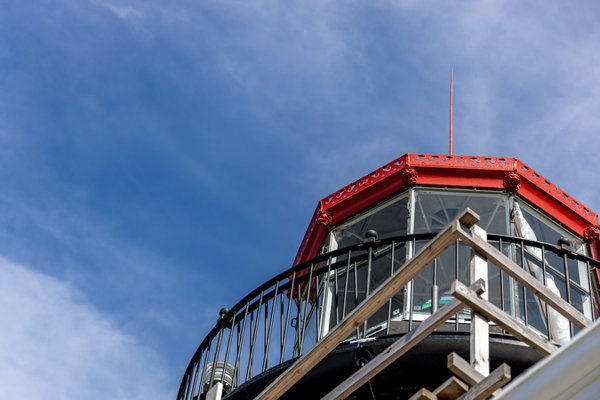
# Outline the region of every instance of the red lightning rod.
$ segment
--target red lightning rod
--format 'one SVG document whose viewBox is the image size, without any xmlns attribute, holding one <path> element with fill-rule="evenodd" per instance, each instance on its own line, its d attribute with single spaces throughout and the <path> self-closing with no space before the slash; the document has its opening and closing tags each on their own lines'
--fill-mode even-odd
<svg viewBox="0 0 600 400">
<path fill-rule="evenodd" d="M 451 70 L 450 83 L 450 105 L 449 126 L 449 154 L 452 155 L 453 153 L 453 70 Z"/>
</svg>

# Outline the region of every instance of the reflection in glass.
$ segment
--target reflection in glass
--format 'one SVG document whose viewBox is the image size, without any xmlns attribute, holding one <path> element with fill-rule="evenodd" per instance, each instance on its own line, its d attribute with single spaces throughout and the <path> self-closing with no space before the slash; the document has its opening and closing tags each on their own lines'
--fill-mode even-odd
<svg viewBox="0 0 600 400">
<path fill-rule="evenodd" d="M 504 192 L 422 189 L 410 189 L 331 229 L 323 251 L 330 251 L 364 242 L 367 230 L 376 230 L 380 239 L 411 234 L 438 233 L 468 207 L 481 216 L 478 225 L 491 234 L 511 236 L 522 240 L 493 241 L 493 245 L 556 294 L 575 305 L 583 313 L 591 319 L 592 311 L 587 263 L 556 255 L 554 251 L 558 238 L 568 238 L 573 244 L 573 251 L 584 254 L 587 249 L 581 240 L 513 195 Z M 450 293 L 452 281 L 458 280 L 466 284 L 470 283 L 471 248 L 458 242 L 444 251 L 441 256 L 424 268 L 405 288 L 373 315 L 357 334 L 366 336 L 407 331 L 416 322 L 422 321 L 453 298 Z M 350 312 L 396 270 L 419 251 L 429 240 L 411 239 L 402 244 L 395 244 L 393 258 L 391 245 L 373 251 L 370 264 L 368 260 L 368 250 L 363 250 L 362 260 L 353 253 L 350 263 L 347 256 L 339 256 L 331 262 L 348 265 L 339 269 L 327 282 L 331 298 L 322 334 L 326 333 Z M 574 327 L 561 315 L 494 265 L 488 264 L 488 281 L 487 292 L 489 301 L 532 328 L 562 344 L 569 340 Z M 461 325 L 470 321 L 470 311 L 466 309 L 453 320 L 451 329 L 462 329 Z"/>
</svg>

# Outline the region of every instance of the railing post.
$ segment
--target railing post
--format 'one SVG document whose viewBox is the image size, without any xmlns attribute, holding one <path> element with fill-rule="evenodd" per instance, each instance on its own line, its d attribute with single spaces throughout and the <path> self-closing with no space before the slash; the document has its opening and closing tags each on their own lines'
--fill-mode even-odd
<svg viewBox="0 0 600 400">
<path fill-rule="evenodd" d="M 470 359 L 471 365 L 480 373 L 484 376 L 489 376 L 489 324 L 487 319 L 471 310 L 471 328 Z M 486 259 L 480 255 L 473 249 L 470 268 L 470 274 L 471 284 L 478 280 L 482 280 L 487 288 L 488 284 L 488 264 Z M 470 228 L 472 236 L 476 236 L 487 242 L 487 232 L 476 224 Z M 479 295 L 484 300 L 488 301 L 488 290 Z"/>
</svg>

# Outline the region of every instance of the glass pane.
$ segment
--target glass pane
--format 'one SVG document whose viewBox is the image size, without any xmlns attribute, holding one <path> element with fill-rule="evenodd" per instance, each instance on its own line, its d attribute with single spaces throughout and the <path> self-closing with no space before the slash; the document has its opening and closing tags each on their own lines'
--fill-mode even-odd
<svg viewBox="0 0 600 400">
<path fill-rule="evenodd" d="M 569 279 L 577 284 L 583 288 L 587 291 L 589 291 L 589 283 L 587 269 L 587 264 L 583 262 L 573 259 L 568 259 L 568 265 Z"/>
<path fill-rule="evenodd" d="M 585 245 L 567 230 L 562 227 L 541 214 L 526 204 L 521 200 L 515 200 L 511 214 L 512 218 L 512 235 L 531 240 L 540 241 L 556 245 L 561 237 L 569 239 L 572 243 L 575 250 L 585 255 Z M 524 218 L 524 221 L 520 221 L 519 214 Z"/>
<path fill-rule="evenodd" d="M 591 319 L 592 318 L 591 311 L 591 303 L 589 294 L 581 290 L 577 287 L 571 284 L 570 290 L 571 298 L 571 302 L 573 306 L 574 306 L 581 312 L 586 316 Z"/>
<path fill-rule="evenodd" d="M 499 194 L 489 194 L 472 192 L 416 190 L 415 195 L 414 233 L 437 232 L 444 228 L 464 210 L 470 208 L 480 215 L 479 225 L 490 233 L 507 234 L 506 196 Z"/>
<path fill-rule="evenodd" d="M 333 230 L 333 243 L 329 243 L 329 250 L 340 248 L 360 243 L 364 241 L 366 232 L 372 229 L 376 231 L 380 239 L 388 237 L 399 236 L 407 234 L 408 210 L 408 198 L 405 194 L 403 197 L 392 200 L 377 206 L 372 210 L 355 218 L 348 222 Z"/>
</svg>

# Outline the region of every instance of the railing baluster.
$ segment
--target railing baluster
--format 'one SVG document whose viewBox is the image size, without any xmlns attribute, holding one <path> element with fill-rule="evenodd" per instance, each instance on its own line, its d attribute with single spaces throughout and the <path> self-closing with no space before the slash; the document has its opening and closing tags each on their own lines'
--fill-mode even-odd
<svg viewBox="0 0 600 400">
<path fill-rule="evenodd" d="M 296 302 L 295 300 L 296 306 L 296 317 L 295 334 L 294 343 L 293 356 L 300 356 L 300 349 L 301 321 L 300 323 L 301 315 L 302 298 L 301 289 L 301 283 L 297 283 L 297 288 L 298 298 Z"/>
<path fill-rule="evenodd" d="M 209 360 L 212 344 L 212 337 L 209 337 L 208 344 L 209 342 L 208 347 L 205 356 L 202 371 L 200 382 L 200 391 L 198 392 L 202 393 L 204 389 L 204 384 L 206 372 L 206 370 L 208 363 L 208 358 Z"/>
<path fill-rule="evenodd" d="M 335 324 L 336 326 L 339 322 L 339 293 L 338 280 L 338 276 L 337 269 L 334 269 L 334 296 L 333 294 L 335 313 Z"/>
<path fill-rule="evenodd" d="M 503 270 L 500 269 L 499 273 L 500 283 L 500 301 L 501 305 L 500 305 L 502 310 L 505 311 L 504 296 L 504 279 Z M 501 253 L 503 253 L 503 245 L 502 238 L 500 238 L 499 241 L 499 246 L 498 248 Z"/>
<path fill-rule="evenodd" d="M 191 378 L 188 374 L 185 378 L 184 376 L 185 381 L 183 393 L 183 399 L 188 399 L 190 396 L 190 389 L 191 387 L 190 382 Z M 178 399 L 181 399 L 179 396 Z"/>
<path fill-rule="evenodd" d="M 320 324 L 317 324 L 317 341 L 321 339 L 321 334 L 325 329 L 323 324 L 325 323 L 324 319 L 325 319 L 328 295 L 329 291 L 329 278 L 331 274 L 332 259 L 331 256 L 328 260 L 328 268 L 326 274 L 325 280 L 321 282 L 323 287 L 323 294 L 322 296 Z M 317 308 L 317 312 L 319 311 Z M 316 314 L 319 315 L 319 313 Z"/>
<path fill-rule="evenodd" d="M 237 352 L 233 375 L 234 380 L 237 384 L 237 378 L 240 372 L 239 370 L 241 362 L 241 355 L 243 350 L 242 348 L 248 316 L 249 308 L 249 303 L 250 299 L 247 299 L 245 305 L 245 310 L 241 332 L 238 329 L 237 344 L 238 352 Z"/>
<path fill-rule="evenodd" d="M 321 304 L 323 300 L 323 293 L 321 293 L 321 286 L 323 286 L 323 281 L 325 277 L 321 278 L 317 275 L 315 278 L 316 284 L 315 302 L 316 310 L 315 316 L 316 334 L 316 341 L 318 342 L 320 339 L 319 334 L 320 336 L 320 328 L 322 315 L 321 314 L 323 309 L 323 305 Z"/>
<path fill-rule="evenodd" d="M 280 295 L 279 298 L 280 305 L 279 318 L 279 336 L 280 364 L 281 362 L 283 351 L 283 333 L 285 326 L 284 320 L 285 308 L 285 295 Z"/>
<path fill-rule="evenodd" d="M 368 298 L 370 290 L 370 285 L 372 270 L 372 257 L 373 249 L 371 245 L 368 250 L 368 258 L 367 271 L 366 286 L 365 291 L 366 295 L 365 296 L 365 301 L 367 297 Z M 363 325 L 363 337 L 367 338 L 368 324 L 368 319 L 365 321 Z"/>
<path fill-rule="evenodd" d="M 209 381 L 209 386 L 212 386 L 214 379 L 216 371 L 218 365 L 218 361 L 220 353 L 220 349 L 223 335 L 223 328 L 222 324 L 220 330 L 219 328 L 219 333 L 217 341 L 217 344 L 215 352 L 213 359 L 213 364 Z M 221 324 L 222 320 L 219 320 L 220 325 Z"/>
<path fill-rule="evenodd" d="M 259 301 L 256 314 L 256 320 L 254 325 L 253 332 L 251 332 L 251 342 L 250 349 L 249 364 L 247 372 L 247 380 L 251 378 L 252 376 L 254 364 L 254 353 L 256 346 L 256 341 L 258 334 L 258 328 L 260 324 L 260 312 L 262 305 L 264 293 L 264 290 L 261 290 L 260 295 Z M 250 375 L 248 378 L 248 373 Z"/>
<path fill-rule="evenodd" d="M 547 272 L 545 256 L 545 248 L 542 244 L 541 250 L 542 256 L 541 260 L 542 264 L 542 270 L 543 282 L 544 286 L 548 287 L 547 282 Z M 547 303 L 548 302 L 544 302 L 545 316 L 546 325 L 547 329 L 547 336 L 548 340 L 552 340 L 551 334 L 551 330 L 549 314 L 549 307 Z"/>
<path fill-rule="evenodd" d="M 291 290 L 290 295 L 288 299 L 288 305 L 285 320 L 284 327 L 281 339 L 280 363 L 282 363 L 284 359 L 285 355 L 285 349 L 288 329 L 290 321 L 289 316 L 290 318 L 291 306 L 293 301 L 296 276 L 296 272 L 292 273 Z"/>
<path fill-rule="evenodd" d="M 302 317 L 301 328 L 300 355 L 303 354 L 303 350 L 305 335 L 308 306 L 310 298 L 310 294 L 314 269 L 314 264 L 311 264 L 309 273 L 309 277 L 306 288 L 306 297 L 304 305 L 303 315 Z"/>
<path fill-rule="evenodd" d="M 357 278 L 358 270 L 358 262 L 355 262 L 354 265 L 354 308 L 355 310 L 358 305 L 358 276 Z M 356 339 L 360 339 L 360 330 L 358 326 L 356 329 Z"/>
<path fill-rule="evenodd" d="M 411 279 L 410 284 L 410 288 L 411 288 L 410 292 L 409 305 L 409 326 L 408 330 L 410 331 L 413 329 L 414 307 L 414 295 L 415 291 L 414 284 L 414 279 Z M 412 240 L 411 259 L 417 253 L 416 246 L 416 240 L 414 237 Z"/>
<path fill-rule="evenodd" d="M 500 296 L 501 310 L 505 312 L 506 312 L 505 299 L 505 294 L 504 277 L 504 273 L 502 269 L 501 268 L 499 272 L 500 286 Z M 499 238 L 499 250 L 502 254 L 503 252 L 503 243 L 502 238 Z M 507 332 L 503 329 L 502 328 L 502 333 L 506 333 Z"/>
<path fill-rule="evenodd" d="M 597 317 L 597 303 L 596 298 L 594 295 L 594 284 L 592 283 L 595 278 L 592 272 L 592 268 L 590 264 L 589 260 L 586 260 L 586 269 L 588 276 L 589 291 L 590 303 L 590 307 L 591 317 L 592 321 L 596 321 Z M 596 302 L 596 308 L 594 305 Z"/>
<path fill-rule="evenodd" d="M 390 334 L 391 327 L 390 329 L 391 322 L 392 304 L 393 296 L 388 302 L 387 324 L 386 327 L 386 335 Z M 390 274 L 390 278 L 394 273 L 394 269 L 395 247 L 395 243 L 396 242 L 392 241 L 391 248 L 391 253 Z"/>
<path fill-rule="evenodd" d="M 279 281 L 277 281 L 274 293 L 273 302 L 273 306 L 271 312 L 270 318 L 269 319 L 268 330 L 266 338 L 265 348 L 265 352 L 263 364 L 263 373 L 267 369 L 268 363 L 268 356 L 272 329 L 274 316 L 275 311 L 277 302 L 276 302 L 278 294 L 279 288 Z"/>
<path fill-rule="evenodd" d="M 198 377 L 200 372 L 200 368 L 199 361 L 201 360 L 202 354 L 200 354 L 200 356 L 196 362 L 193 369 L 194 370 L 193 377 L 193 381 L 191 387 L 189 384 L 190 379 L 188 379 L 188 389 L 187 387 L 186 392 L 187 394 L 183 397 L 186 399 L 193 397 L 196 390 L 196 388 Z"/>
<path fill-rule="evenodd" d="M 342 319 L 344 319 L 346 314 L 347 293 L 348 291 L 349 278 L 351 262 L 351 251 L 349 251 L 348 255 L 348 259 L 346 267 L 345 280 L 343 299 L 342 310 Z"/>
<path fill-rule="evenodd" d="M 439 295 L 437 281 L 437 259 L 434 259 L 433 263 L 432 274 L 432 282 L 431 305 L 431 314 L 435 313 L 437 311 L 438 307 Z"/>
<path fill-rule="evenodd" d="M 229 334 L 226 349 L 225 357 L 223 362 L 224 368 L 223 373 L 223 377 L 222 382 L 224 382 L 225 374 L 227 370 L 227 368 L 229 357 L 231 346 L 232 340 L 234 333 L 234 327 L 236 324 L 236 316 L 235 311 L 232 316 L 232 318 L 230 322 Z M 233 380 L 233 375 L 232 378 Z"/>
<path fill-rule="evenodd" d="M 459 242 L 458 239 L 455 243 L 455 280 L 459 280 Z M 455 331 L 459 331 L 459 323 L 460 313 L 457 313 L 455 317 Z M 470 313 L 473 313 L 472 309 Z"/>
<path fill-rule="evenodd" d="M 566 299 L 569 304 L 571 304 L 571 296 L 570 285 L 571 287 L 569 269 L 567 256 L 566 251 L 563 255 L 563 261 L 565 274 L 566 290 L 566 295 L 567 299 Z M 573 329 L 573 325 L 569 320 L 569 326 L 570 336 L 572 339 L 574 334 Z"/>
<path fill-rule="evenodd" d="M 521 285 L 522 289 L 523 297 L 523 303 L 524 307 L 523 308 L 524 323 L 527 327 L 528 325 L 528 303 L 526 293 L 527 288 L 523 285 Z M 529 272 L 530 274 L 529 268 L 526 268 L 527 262 L 525 256 L 525 252 L 524 248 L 525 246 L 524 241 L 521 241 L 521 257 L 522 265 L 523 269 Z"/>
<path fill-rule="evenodd" d="M 269 301 L 267 300 L 264 305 L 264 316 L 263 337 L 263 342 L 264 350 L 266 353 L 267 345 L 267 337 L 268 325 L 269 305 Z M 263 353 L 263 365 L 264 363 L 264 359 L 265 355 Z M 263 370 L 260 372 L 264 372 L 264 368 Z"/>
<path fill-rule="evenodd" d="M 248 362 L 246 368 L 246 374 L 245 379 L 246 381 L 252 377 L 253 367 L 253 361 L 254 339 L 254 333 L 255 329 L 254 328 L 255 324 L 254 313 L 253 309 L 250 313 L 250 323 L 249 340 L 250 344 L 248 358 Z M 260 319 L 256 318 L 257 322 Z"/>
</svg>

